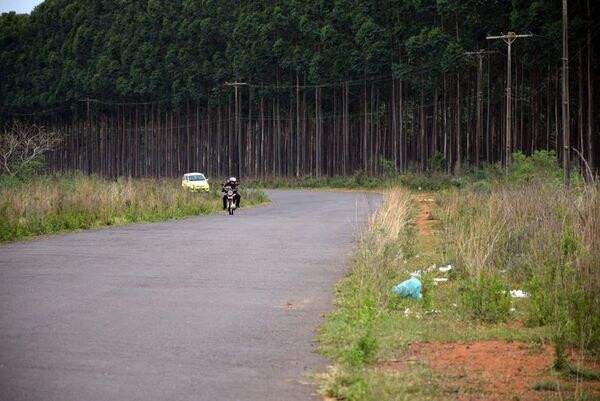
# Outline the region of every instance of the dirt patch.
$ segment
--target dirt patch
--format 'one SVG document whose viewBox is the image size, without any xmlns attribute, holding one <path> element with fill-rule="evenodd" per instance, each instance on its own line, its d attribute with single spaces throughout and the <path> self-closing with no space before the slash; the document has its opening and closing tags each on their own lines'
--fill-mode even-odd
<svg viewBox="0 0 600 401">
<path fill-rule="evenodd" d="M 579 381 L 558 375 L 550 369 L 553 358 L 551 346 L 540 346 L 519 342 L 507 343 L 500 341 L 483 341 L 472 343 L 418 343 L 410 346 L 403 360 L 389 361 L 383 364 L 382 369 L 402 369 L 414 361 L 418 361 L 429 366 L 436 376 L 440 377 L 444 387 L 444 398 L 463 401 L 478 400 L 541 400 L 552 399 L 584 393 L 596 397 L 600 397 L 600 382 L 588 381 Z M 532 387 L 537 384 L 546 384 L 542 387 L 557 387 L 553 390 L 548 388 L 536 390 Z M 600 366 L 597 362 L 586 364 L 597 372 Z"/>
<path fill-rule="evenodd" d="M 413 199 L 419 204 L 420 211 L 416 222 L 417 226 L 418 234 L 422 236 L 427 236 L 432 234 L 432 228 L 437 222 L 437 220 L 431 218 L 431 213 L 435 200 L 432 194 L 426 193 L 422 193 L 413 195 Z"/>
</svg>

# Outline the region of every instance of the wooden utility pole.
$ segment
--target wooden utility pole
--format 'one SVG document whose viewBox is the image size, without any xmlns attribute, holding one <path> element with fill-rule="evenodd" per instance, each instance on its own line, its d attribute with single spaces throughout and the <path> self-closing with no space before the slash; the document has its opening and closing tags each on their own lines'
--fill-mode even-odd
<svg viewBox="0 0 600 401">
<path fill-rule="evenodd" d="M 239 91 L 240 86 L 248 86 L 249 84 L 245 82 L 225 82 L 225 86 L 233 86 L 235 89 L 235 118 L 236 122 L 237 150 L 237 176 L 239 180 L 243 174 L 241 172 L 242 168 L 242 145 L 241 104 L 241 94 Z"/>
<path fill-rule="evenodd" d="M 483 57 L 488 54 L 499 53 L 496 51 L 487 51 L 480 49 L 479 51 L 473 52 L 465 52 L 464 55 L 475 55 L 478 57 L 477 74 L 477 109 L 476 126 L 475 149 L 475 166 L 479 168 L 480 156 L 480 142 L 482 131 L 482 114 L 483 92 L 482 88 L 483 72 Z M 489 144 L 489 137 L 486 143 Z"/>
<path fill-rule="evenodd" d="M 568 52 L 568 25 L 567 0 L 562 0 L 562 48 L 563 52 L 562 63 L 562 116 L 563 140 L 563 179 L 565 187 L 569 185 L 570 177 L 570 154 L 569 109 L 569 95 Z"/>
<path fill-rule="evenodd" d="M 512 149 L 511 142 L 512 134 L 511 123 L 512 125 L 511 119 L 512 115 L 511 111 L 512 91 L 512 79 L 511 56 L 511 44 L 518 38 L 523 38 L 532 37 L 534 34 L 517 34 L 513 32 L 509 32 L 498 36 L 487 36 L 487 40 L 503 39 L 507 45 L 508 49 L 507 62 L 507 75 L 506 104 L 506 137 L 505 160 L 505 165 L 509 167 L 511 160 Z"/>
</svg>

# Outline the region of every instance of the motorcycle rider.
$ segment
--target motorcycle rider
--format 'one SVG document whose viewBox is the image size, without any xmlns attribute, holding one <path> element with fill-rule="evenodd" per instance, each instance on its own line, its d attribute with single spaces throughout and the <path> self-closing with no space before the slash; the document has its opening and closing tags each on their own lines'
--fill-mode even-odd
<svg viewBox="0 0 600 401">
<path fill-rule="evenodd" d="M 225 187 L 229 186 L 234 192 L 234 198 L 236 203 L 236 207 L 239 208 L 240 206 L 241 195 L 239 193 L 238 188 L 239 184 L 236 178 L 237 177 L 232 177 L 222 185 L 222 192 L 224 193 L 223 198 L 223 209 L 227 209 L 227 196 L 226 192 Z"/>
</svg>

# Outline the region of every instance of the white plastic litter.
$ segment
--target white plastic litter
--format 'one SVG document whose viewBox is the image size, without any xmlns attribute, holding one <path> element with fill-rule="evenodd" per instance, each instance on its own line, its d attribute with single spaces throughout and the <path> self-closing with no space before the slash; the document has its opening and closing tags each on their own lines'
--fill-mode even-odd
<svg viewBox="0 0 600 401">
<path fill-rule="evenodd" d="M 450 263 L 449 265 L 440 267 L 438 270 L 441 272 L 447 272 L 451 270 L 452 270 L 452 266 Z"/>
<path fill-rule="evenodd" d="M 439 283 L 448 281 L 448 278 L 438 277 L 437 277 L 433 279 L 435 281 L 433 282 Z"/>
<path fill-rule="evenodd" d="M 512 298 L 526 298 L 530 297 L 530 293 L 522 291 L 523 290 L 510 290 L 510 294 Z"/>
<path fill-rule="evenodd" d="M 423 273 L 423 271 L 421 270 L 417 270 L 411 273 L 410 274 L 411 277 L 420 277 Z"/>
</svg>

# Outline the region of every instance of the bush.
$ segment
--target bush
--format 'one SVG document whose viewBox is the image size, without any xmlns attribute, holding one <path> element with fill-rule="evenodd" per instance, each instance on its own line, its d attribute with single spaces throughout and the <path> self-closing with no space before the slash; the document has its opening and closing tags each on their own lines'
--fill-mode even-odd
<svg viewBox="0 0 600 401">
<path fill-rule="evenodd" d="M 344 352 L 342 358 L 344 362 L 355 368 L 361 366 L 365 363 L 372 361 L 378 349 L 377 341 L 375 337 L 372 333 L 371 323 L 368 323 L 365 332 L 352 343 L 349 349 Z"/>
<path fill-rule="evenodd" d="M 482 274 L 475 280 L 471 280 L 465 290 L 462 300 L 468 314 L 473 319 L 489 323 L 493 323 L 505 320 L 508 317 L 511 305 L 511 298 L 508 292 L 508 288 L 500 277 L 495 274 Z"/>
<path fill-rule="evenodd" d="M 492 186 L 491 185 L 488 181 L 484 180 L 480 180 L 472 184 L 472 190 L 477 193 L 482 194 L 488 195 L 491 194 L 492 190 Z"/>
<path fill-rule="evenodd" d="M 527 183 L 533 181 L 538 181 L 553 182 L 551 181 L 561 182 L 562 170 L 558 165 L 556 154 L 553 150 L 549 151 L 542 150 L 536 151 L 529 157 L 520 152 L 513 153 L 513 161 L 504 180 L 508 183 L 517 184 Z"/>
<path fill-rule="evenodd" d="M 437 151 L 428 161 L 428 169 L 433 172 L 442 173 L 446 171 L 447 165 L 447 161 L 443 154 L 441 152 Z"/>
</svg>

